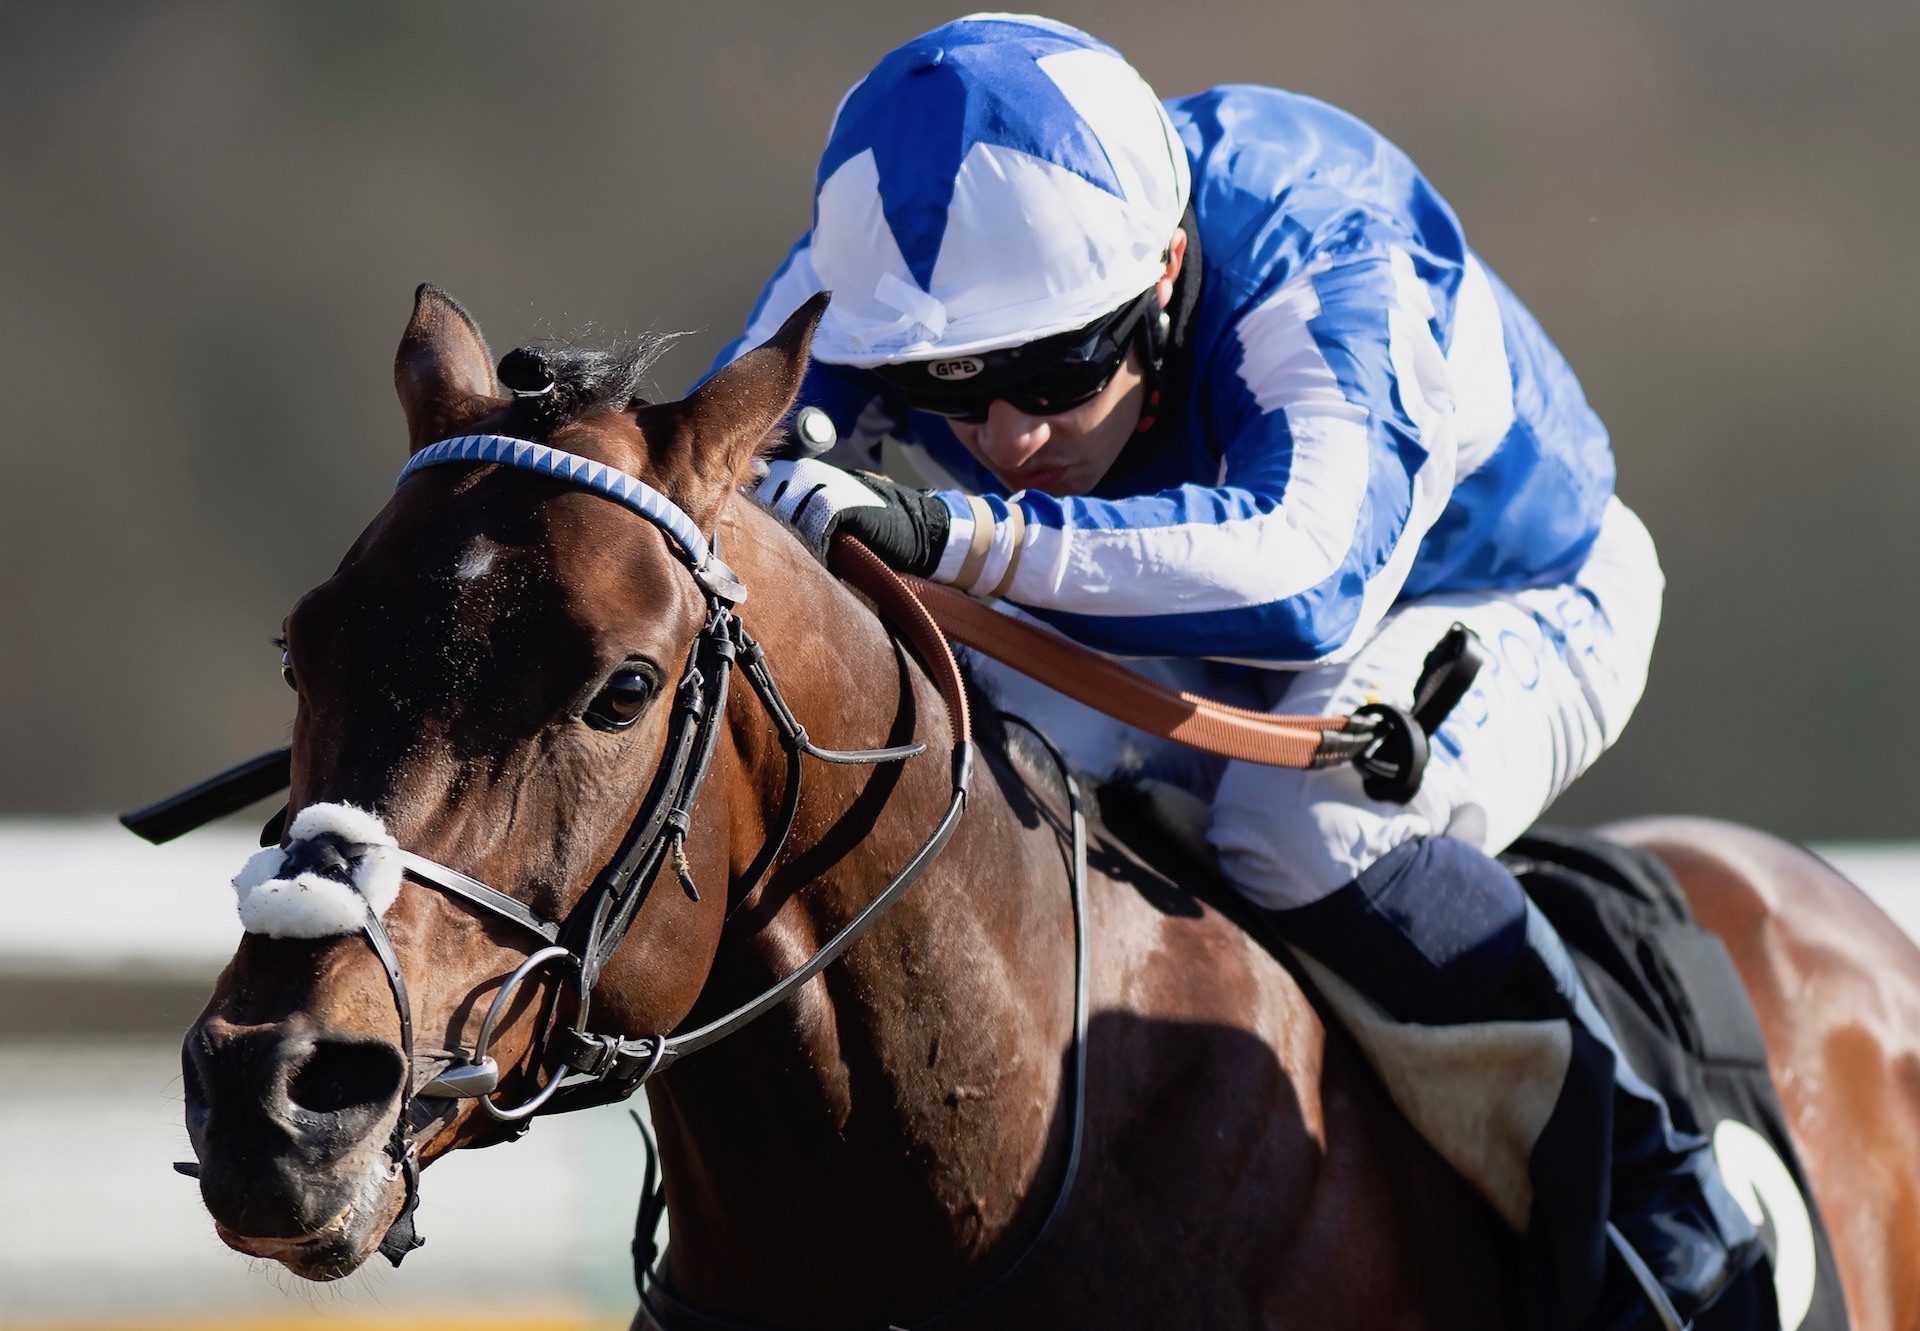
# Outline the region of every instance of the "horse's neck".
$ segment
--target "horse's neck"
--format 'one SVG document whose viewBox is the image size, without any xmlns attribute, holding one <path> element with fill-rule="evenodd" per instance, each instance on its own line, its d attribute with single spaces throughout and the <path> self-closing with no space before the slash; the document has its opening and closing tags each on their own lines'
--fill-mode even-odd
<svg viewBox="0 0 1920 1331">
<path fill-rule="evenodd" d="M 853 1316 L 939 1302 L 959 1290 L 1030 1228 L 1057 1164 L 1065 1129 L 1054 1122 L 1071 1013 L 1071 925 L 1060 846 L 1045 819 L 1015 817 L 989 763 L 976 772 L 966 814 L 947 849 L 859 945 L 755 1027 L 677 1067 L 651 1098 L 666 1150 L 675 1285 L 694 1302 L 746 1314 L 807 1304 Z M 887 883 L 937 824 L 950 795 L 946 709 L 935 688 L 864 607 L 756 512 L 734 521 L 727 551 L 762 603 L 750 623 L 791 706 L 817 744 L 860 748 L 920 738 L 931 752 L 901 765 L 845 768 L 806 760 L 801 812 L 766 887 L 743 902 L 723 939 L 710 988 L 716 1001 L 735 1002 L 792 970 Z M 735 869 L 752 858 L 777 803 L 786 760 L 754 703 L 737 695 L 732 742 L 758 808 L 733 811 Z"/>
</svg>

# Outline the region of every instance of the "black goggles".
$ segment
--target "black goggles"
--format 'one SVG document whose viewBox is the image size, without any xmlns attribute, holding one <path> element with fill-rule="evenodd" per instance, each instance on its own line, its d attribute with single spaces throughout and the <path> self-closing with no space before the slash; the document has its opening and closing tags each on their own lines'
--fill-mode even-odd
<svg viewBox="0 0 1920 1331">
<path fill-rule="evenodd" d="M 1027 415 L 1053 415 L 1084 404 L 1106 388 L 1124 362 L 1133 334 L 1149 311 L 1156 308 L 1156 288 L 1150 287 L 1133 301 L 1081 328 L 1011 348 L 940 360 L 886 364 L 872 367 L 872 373 L 905 397 L 910 408 L 969 423 L 984 422 L 992 401 L 1006 401 Z"/>
</svg>

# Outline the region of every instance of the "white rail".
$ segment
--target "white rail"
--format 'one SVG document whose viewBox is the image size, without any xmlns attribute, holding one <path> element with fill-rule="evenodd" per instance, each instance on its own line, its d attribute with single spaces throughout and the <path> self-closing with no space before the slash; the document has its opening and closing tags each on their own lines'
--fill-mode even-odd
<svg viewBox="0 0 1920 1331">
<path fill-rule="evenodd" d="M 160 847 L 148 846 L 104 817 L 87 819 L 0 822 L 0 976 L 97 976 L 100 981 L 211 978 L 232 953 L 240 934 L 228 881 L 256 844 L 256 819 L 236 819 Z M 1920 844 L 1832 843 L 1818 851 L 1867 890 L 1913 936 L 1920 938 Z"/>
</svg>

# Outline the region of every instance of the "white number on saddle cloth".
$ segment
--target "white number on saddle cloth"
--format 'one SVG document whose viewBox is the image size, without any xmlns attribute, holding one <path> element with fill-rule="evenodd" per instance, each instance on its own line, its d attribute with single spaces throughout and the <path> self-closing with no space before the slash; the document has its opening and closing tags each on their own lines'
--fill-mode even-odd
<svg viewBox="0 0 1920 1331">
<path fill-rule="evenodd" d="M 1712 1132 L 1712 1150 L 1728 1189 L 1756 1227 L 1771 1224 L 1774 1238 L 1774 1277 L 1782 1331 L 1797 1331 L 1812 1306 L 1816 1280 L 1816 1250 L 1811 1216 L 1790 1171 L 1764 1135 L 1738 1120 L 1723 1119 Z"/>
<path fill-rule="evenodd" d="M 274 845 L 251 856 L 233 880 L 239 917 L 246 932 L 274 937 L 312 939 L 357 932 L 371 912 L 382 917 L 398 895 L 403 870 L 396 842 L 377 815 L 349 805 L 322 803 L 303 808 L 289 827 L 289 841 L 294 844 L 328 833 L 346 844 L 351 853 L 351 885 L 309 871 L 281 877 L 288 851 Z"/>
</svg>

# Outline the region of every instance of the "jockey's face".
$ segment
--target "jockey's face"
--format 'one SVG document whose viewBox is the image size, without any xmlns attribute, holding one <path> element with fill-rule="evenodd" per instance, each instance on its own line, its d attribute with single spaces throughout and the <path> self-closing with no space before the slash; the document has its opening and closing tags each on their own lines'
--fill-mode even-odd
<svg viewBox="0 0 1920 1331">
<path fill-rule="evenodd" d="M 991 403 L 984 422 L 947 421 L 957 438 L 1009 491 L 1031 489 L 1055 495 L 1087 494 L 1108 473 L 1139 424 L 1146 393 L 1137 339 L 1119 370 L 1099 394 L 1076 407 L 1054 414 L 1032 414 L 1002 399 Z M 1176 231 L 1169 245 L 1167 266 L 1155 292 L 1162 310 L 1170 303 L 1187 244 L 1184 232 Z"/>
<path fill-rule="evenodd" d="M 1087 494 L 1110 469 L 1137 426 L 1146 394 L 1138 350 L 1130 350 L 1124 363 L 1101 393 L 1083 404 L 1057 414 L 1033 415 L 1001 399 L 990 404 L 985 422 L 948 421 L 956 437 L 1010 491 L 1030 489 L 1056 495 Z"/>
</svg>

